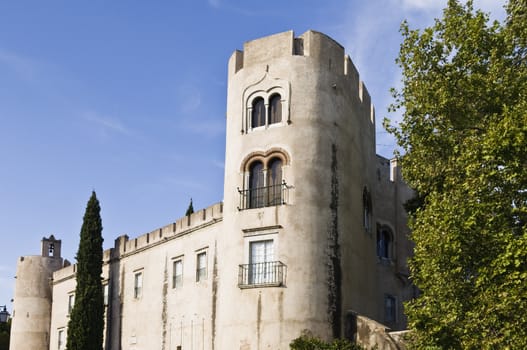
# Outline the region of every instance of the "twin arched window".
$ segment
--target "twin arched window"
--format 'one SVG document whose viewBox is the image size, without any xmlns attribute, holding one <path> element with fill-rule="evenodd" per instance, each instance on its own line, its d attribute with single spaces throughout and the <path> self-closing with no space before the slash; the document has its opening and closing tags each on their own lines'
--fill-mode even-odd
<svg viewBox="0 0 527 350">
<path fill-rule="evenodd" d="M 282 105 L 281 96 L 278 94 L 274 94 L 270 97 L 267 109 L 264 99 L 260 97 L 255 98 L 252 103 L 251 118 L 251 127 L 254 128 L 272 124 L 279 123 L 282 121 Z"/>
<path fill-rule="evenodd" d="M 282 185 L 282 168 L 283 164 L 281 158 L 272 158 L 267 164 L 267 168 L 264 168 L 263 162 L 259 160 L 252 163 L 249 168 L 247 207 L 250 208 L 258 208 L 268 206 L 273 206 L 282 204 Z"/>
</svg>

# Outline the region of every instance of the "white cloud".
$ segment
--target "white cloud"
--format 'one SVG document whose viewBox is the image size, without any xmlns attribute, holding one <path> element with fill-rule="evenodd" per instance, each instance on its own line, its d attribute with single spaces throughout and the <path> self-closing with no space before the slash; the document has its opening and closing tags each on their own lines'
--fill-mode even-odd
<svg viewBox="0 0 527 350">
<path fill-rule="evenodd" d="M 447 0 L 399 0 L 402 1 L 402 6 L 407 10 L 416 10 L 425 12 L 434 13 L 436 18 L 441 15 L 441 10 L 447 6 Z M 505 11 L 504 7 L 505 1 L 495 0 L 474 0 L 474 8 L 483 10 L 485 12 L 490 13 L 491 19 L 496 19 L 501 20 L 505 18 Z"/>
<path fill-rule="evenodd" d="M 91 111 L 83 113 L 83 119 L 84 119 L 97 125 L 102 128 L 103 131 L 109 131 L 116 132 L 127 135 L 131 135 L 133 133 L 119 121 L 114 118 L 107 117 Z"/>
<path fill-rule="evenodd" d="M 474 0 L 474 8 L 481 8 L 485 12 L 490 13 L 491 20 L 504 20 L 506 15 L 504 5 L 504 1 L 494 0 Z"/>
<path fill-rule="evenodd" d="M 432 11 L 436 11 L 441 9 L 445 7 L 447 1 L 443 0 L 442 1 L 436 0 L 402 0 L 402 4 L 405 9 L 410 10 Z"/>
</svg>

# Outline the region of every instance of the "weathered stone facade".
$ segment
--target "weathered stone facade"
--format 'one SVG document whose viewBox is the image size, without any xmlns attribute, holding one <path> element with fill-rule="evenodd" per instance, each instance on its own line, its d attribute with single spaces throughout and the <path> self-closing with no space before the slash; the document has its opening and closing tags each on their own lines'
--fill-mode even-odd
<svg viewBox="0 0 527 350">
<path fill-rule="evenodd" d="M 107 296 L 105 349 L 216 349 L 225 350 L 288 349 L 290 341 L 306 330 L 324 338 L 341 337 L 355 338 L 357 334 L 356 314 L 363 315 L 396 330 L 405 329 L 406 321 L 402 311 L 402 302 L 412 297 L 414 290 L 408 279 L 407 258 L 411 252 L 403 204 L 412 193 L 401 180 L 397 162 L 375 155 L 375 117 L 369 94 L 356 69 L 340 44 L 321 33 L 309 31 L 295 38 L 293 32 L 285 32 L 245 43 L 244 50 L 234 52 L 229 61 L 224 201 L 180 219 L 173 223 L 136 238 L 118 237 L 113 248 L 105 252 L 103 277 Z M 41 295 L 50 302 L 49 349 L 64 349 L 69 307 L 75 288 L 75 266 L 52 267 L 52 303 L 48 295 Z M 17 280 L 13 329 L 23 330 L 27 319 L 18 311 L 28 300 L 22 302 Z M 20 338 L 40 335 L 21 332 L 12 338 L 12 350 L 22 350 Z M 32 271 L 19 270 L 24 279 L 33 279 Z"/>
</svg>

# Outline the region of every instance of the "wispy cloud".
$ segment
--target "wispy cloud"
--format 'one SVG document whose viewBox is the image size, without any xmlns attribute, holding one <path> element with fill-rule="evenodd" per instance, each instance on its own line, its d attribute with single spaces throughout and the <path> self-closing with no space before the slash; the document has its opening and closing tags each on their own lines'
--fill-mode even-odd
<svg viewBox="0 0 527 350">
<path fill-rule="evenodd" d="M 189 114 L 194 112 L 199 109 L 202 104 L 202 95 L 200 90 L 194 86 L 193 87 L 193 82 L 187 82 L 180 85 L 176 88 L 175 95 L 176 100 L 178 104 L 178 111 L 185 114 Z"/>
<path fill-rule="evenodd" d="M 213 7 L 215 8 L 219 8 L 220 6 L 220 0 L 208 0 L 208 4 Z"/>
<path fill-rule="evenodd" d="M 441 9 L 446 5 L 446 1 L 430 0 L 402 0 L 402 5 L 403 5 L 405 9 L 415 10 L 430 11 L 436 11 Z"/>
<path fill-rule="evenodd" d="M 220 135 L 225 133 L 225 121 L 216 119 L 202 119 L 198 121 L 195 119 L 190 120 L 188 119 L 181 122 L 180 126 L 184 129 L 192 133 L 200 135 L 207 136 L 211 137 Z"/>
<path fill-rule="evenodd" d="M 0 65 L 6 66 L 7 68 L 12 70 L 21 78 L 27 81 L 33 81 L 36 73 L 37 62 L 29 58 L 14 52 L 0 48 Z"/>
<path fill-rule="evenodd" d="M 402 1 L 402 5 L 405 10 L 417 10 L 425 12 L 434 12 L 438 16 L 440 15 L 440 11 L 447 6 L 447 0 L 398 0 Z M 501 20 L 505 18 L 504 1 L 490 0 L 474 0 L 474 8 L 480 9 L 491 14 L 491 19 L 496 19 Z"/>
<path fill-rule="evenodd" d="M 98 126 L 105 132 L 115 132 L 130 136 L 134 133 L 129 129 L 117 119 L 101 115 L 92 111 L 88 111 L 83 113 L 82 118 Z"/>
<path fill-rule="evenodd" d="M 223 161 L 213 160 L 212 160 L 211 164 L 215 167 L 220 169 L 224 169 L 225 167 L 225 165 Z"/>
<path fill-rule="evenodd" d="M 216 9 L 222 9 L 234 12 L 241 15 L 248 16 L 263 16 L 272 17 L 283 16 L 284 14 L 279 11 L 270 10 L 262 9 L 259 3 L 253 3 L 258 6 L 254 9 L 244 8 L 230 4 L 223 0 L 207 0 L 208 4 L 212 7 Z M 245 3 L 250 5 L 250 2 Z"/>
</svg>

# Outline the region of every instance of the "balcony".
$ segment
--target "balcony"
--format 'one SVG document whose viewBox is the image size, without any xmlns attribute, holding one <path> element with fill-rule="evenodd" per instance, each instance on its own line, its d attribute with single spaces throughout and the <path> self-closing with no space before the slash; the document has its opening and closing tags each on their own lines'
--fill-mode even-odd
<svg viewBox="0 0 527 350">
<path fill-rule="evenodd" d="M 285 181 L 280 184 L 243 190 L 238 189 L 240 196 L 238 210 L 242 210 L 254 208 L 258 208 L 281 205 L 286 204 L 286 200 L 288 197 L 288 192 L 289 188 Z"/>
<path fill-rule="evenodd" d="M 264 287 L 280 287 L 285 286 L 287 270 L 287 266 L 279 261 L 275 261 L 271 262 L 267 262 L 250 264 L 245 264 L 239 265 L 238 287 L 242 289 Z"/>
</svg>

